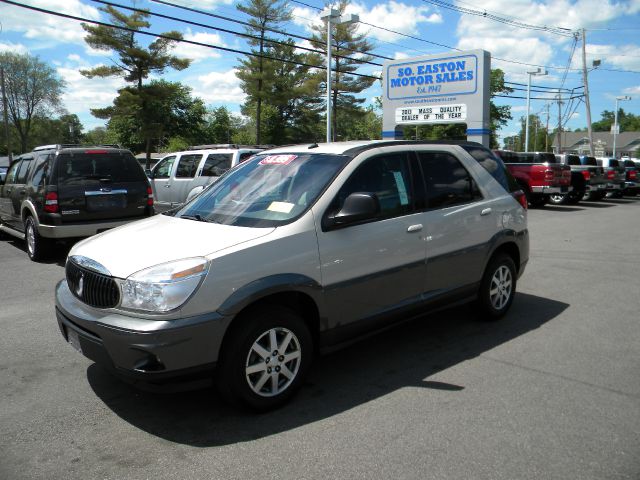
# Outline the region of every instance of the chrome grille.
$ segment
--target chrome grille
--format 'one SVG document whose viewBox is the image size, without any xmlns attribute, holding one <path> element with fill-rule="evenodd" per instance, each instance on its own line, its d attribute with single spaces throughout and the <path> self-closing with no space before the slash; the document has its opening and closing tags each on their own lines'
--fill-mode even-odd
<svg viewBox="0 0 640 480">
<path fill-rule="evenodd" d="M 112 277 L 100 274 L 82 267 L 70 260 L 66 263 L 66 277 L 69 288 L 73 294 L 77 298 L 88 305 L 99 308 L 111 308 L 117 306 L 120 300 L 120 296 L 119 287 Z"/>
</svg>

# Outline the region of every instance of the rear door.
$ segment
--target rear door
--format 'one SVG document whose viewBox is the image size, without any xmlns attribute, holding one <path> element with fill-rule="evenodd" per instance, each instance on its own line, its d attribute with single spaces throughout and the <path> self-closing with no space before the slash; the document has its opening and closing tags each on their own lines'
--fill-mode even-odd
<svg viewBox="0 0 640 480">
<path fill-rule="evenodd" d="M 17 206 L 14 202 L 14 191 L 17 187 L 16 182 L 18 172 L 22 165 L 22 158 L 13 162 L 7 173 L 4 185 L 0 185 L 0 217 L 3 223 L 15 227 L 15 219 L 19 214 L 19 203 Z"/>
<path fill-rule="evenodd" d="M 82 150 L 62 151 L 56 156 L 54 181 L 57 187 L 59 207 L 63 222 L 92 221 L 122 219 L 145 216 L 148 196 L 148 181 L 142 168 L 130 152 L 113 150 Z"/>
<path fill-rule="evenodd" d="M 492 240 L 498 231 L 504 208 L 499 201 L 488 197 L 484 198 L 474 178 L 459 158 L 450 151 L 434 151 L 417 152 L 425 183 L 427 211 L 422 214 L 421 223 L 425 226 L 426 252 L 426 296 L 431 297 L 438 297 L 459 292 L 463 294 L 466 287 L 470 287 L 480 281 Z M 505 199 L 512 200 L 505 190 Z"/>
</svg>

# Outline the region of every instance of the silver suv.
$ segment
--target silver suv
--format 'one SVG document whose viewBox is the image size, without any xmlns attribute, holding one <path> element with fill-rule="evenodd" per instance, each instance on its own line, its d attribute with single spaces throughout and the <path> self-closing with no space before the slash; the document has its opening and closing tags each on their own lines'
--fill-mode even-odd
<svg viewBox="0 0 640 480">
<path fill-rule="evenodd" d="M 513 181 L 501 161 L 478 143 L 443 144 L 395 141 L 365 141 L 316 145 L 287 146 L 262 153 L 235 168 L 182 208 L 101 234 L 77 244 L 68 255 L 65 278 L 56 286 L 56 314 L 63 337 L 83 354 L 124 377 L 154 384 L 182 378 L 215 380 L 224 396 L 259 410 L 274 408 L 288 399 L 300 385 L 315 352 L 333 348 L 357 336 L 449 303 L 474 300 L 483 318 L 496 319 L 506 314 L 515 296 L 516 284 L 528 261 L 529 245 L 525 202 L 523 192 L 509 193 Z"/>
<path fill-rule="evenodd" d="M 148 175 L 152 186 L 157 211 L 161 212 L 178 206 L 189 200 L 201 192 L 208 185 L 214 182 L 229 169 L 244 161 L 264 149 L 256 147 L 233 145 L 205 145 L 194 147 L 186 151 L 172 153 L 162 158 L 153 168 Z"/>
</svg>

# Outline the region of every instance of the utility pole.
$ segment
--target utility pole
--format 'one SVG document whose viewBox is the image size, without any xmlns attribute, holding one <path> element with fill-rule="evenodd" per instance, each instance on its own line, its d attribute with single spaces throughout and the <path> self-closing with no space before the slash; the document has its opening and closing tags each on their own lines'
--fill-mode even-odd
<svg viewBox="0 0 640 480">
<path fill-rule="evenodd" d="M 558 129 L 557 133 L 558 143 L 558 154 L 562 153 L 561 147 L 562 143 L 562 115 L 561 106 L 563 102 L 561 100 L 561 95 L 559 92 L 557 96 L 558 100 Z"/>
<path fill-rule="evenodd" d="M 549 152 L 549 147 L 548 143 L 549 137 L 548 132 L 549 134 L 549 126 L 550 110 L 549 112 L 550 107 L 549 103 L 546 103 L 546 123 L 545 144 L 545 152 Z"/>
<path fill-rule="evenodd" d="M 8 125 L 7 100 L 6 96 L 5 83 L 4 68 L 0 65 L 0 81 L 2 97 L 3 109 L 3 119 L 5 135 L 7 149 L 9 162 L 10 164 L 12 161 L 12 151 Z"/>
<path fill-rule="evenodd" d="M 582 30 L 582 49 L 583 71 L 583 79 L 585 95 L 585 100 L 587 121 L 587 125 L 589 141 L 589 147 L 591 156 L 594 156 L 593 136 L 592 127 L 590 107 L 590 102 L 588 84 L 588 77 L 586 61 L 586 33 L 584 27 Z"/>
</svg>

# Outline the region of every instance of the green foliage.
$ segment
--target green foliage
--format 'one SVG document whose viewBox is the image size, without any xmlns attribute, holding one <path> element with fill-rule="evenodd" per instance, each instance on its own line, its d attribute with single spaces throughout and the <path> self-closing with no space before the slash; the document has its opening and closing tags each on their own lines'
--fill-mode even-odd
<svg viewBox="0 0 640 480">
<path fill-rule="evenodd" d="M 99 8 L 109 16 L 111 23 L 131 30 L 125 30 L 112 28 L 100 25 L 82 24 L 83 29 L 89 34 L 84 39 L 92 48 L 108 52 L 115 52 L 118 58 L 114 65 L 108 66 L 102 66 L 87 70 L 82 70 L 81 73 L 89 78 L 97 77 L 122 76 L 126 81 L 136 84 L 138 88 L 142 87 L 143 80 L 151 73 L 161 74 L 168 68 L 182 70 L 188 67 L 191 61 L 187 59 L 182 59 L 170 53 L 177 40 L 182 39 L 182 35 L 176 31 L 165 32 L 161 35 L 170 38 L 158 38 L 145 48 L 138 43 L 135 32 L 149 27 L 150 23 L 146 20 L 151 14 L 141 11 L 134 12 L 129 16 L 110 6 Z"/>
<path fill-rule="evenodd" d="M 618 113 L 618 124 L 620 127 L 620 132 L 629 131 L 633 131 L 637 132 L 640 131 L 640 115 L 633 115 L 635 114 L 625 112 L 622 108 L 619 108 Z M 615 119 L 615 112 L 606 110 L 602 112 L 600 121 L 592 123 L 592 131 L 597 132 L 610 131 Z"/>
<path fill-rule="evenodd" d="M 374 45 L 366 38 L 366 34 L 357 34 L 358 24 L 341 24 L 333 27 L 332 38 L 332 54 L 334 62 L 333 70 L 331 98 L 333 116 L 332 121 L 332 135 L 334 139 L 344 138 L 349 125 L 361 118 L 364 112 L 362 105 L 366 100 L 355 96 L 373 85 L 376 79 L 352 75 L 363 65 L 362 61 L 370 61 L 374 58 L 367 54 L 373 50 Z M 313 27 L 315 32 L 311 44 L 317 49 L 326 51 L 326 40 L 327 24 L 325 19 L 322 25 Z M 326 109 L 326 72 L 320 71 L 316 73 L 317 96 L 325 99 L 323 103 L 318 101 L 318 107 Z M 336 9 L 343 15 L 348 5 L 348 0 L 341 0 Z M 326 57 L 315 55 L 317 64 L 326 63 Z"/>
<path fill-rule="evenodd" d="M 9 138 L 19 137 L 19 145 L 12 141 L 12 151 L 18 149 L 22 152 L 28 151 L 30 143 L 30 138 L 35 117 L 45 118 L 61 110 L 61 97 L 65 84 L 54 69 L 35 56 L 28 54 L 19 54 L 3 51 L 0 55 L 0 65 L 4 72 L 9 121 L 12 123 L 14 135 Z"/>
</svg>

